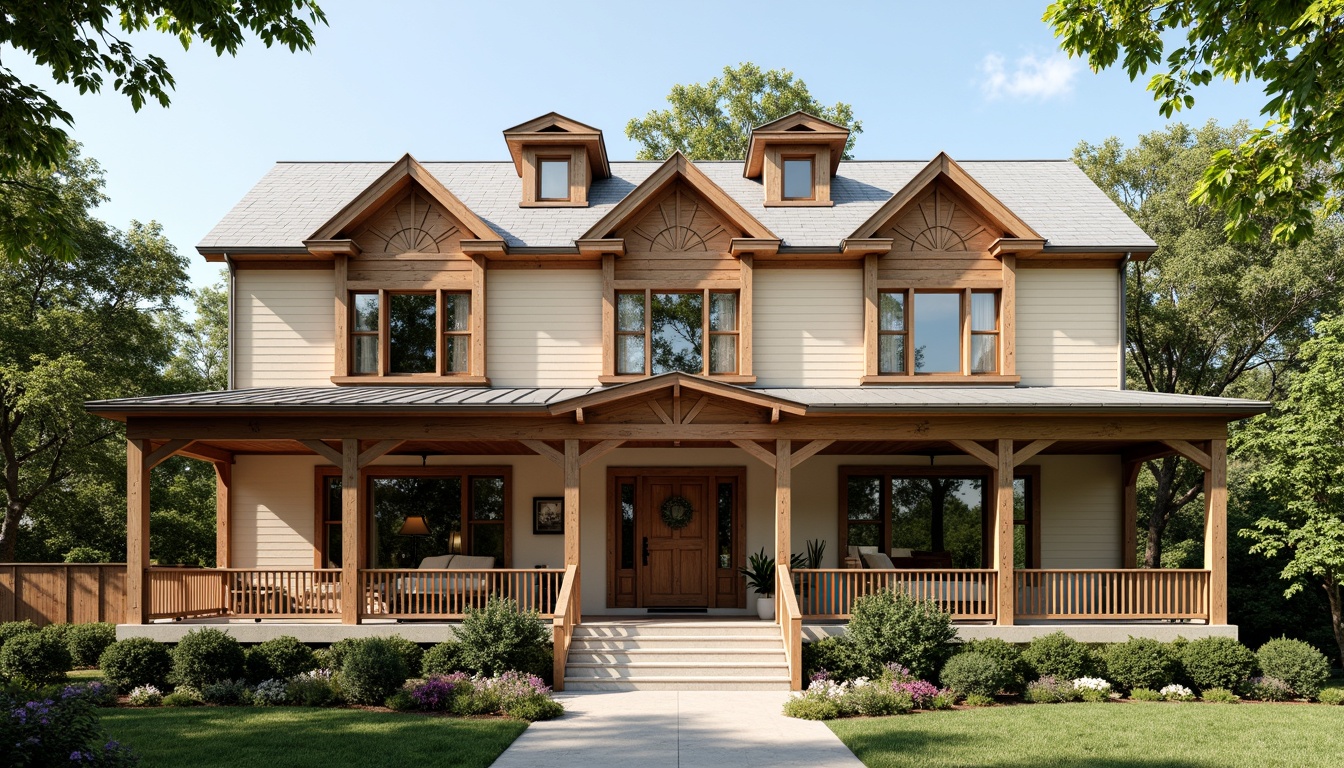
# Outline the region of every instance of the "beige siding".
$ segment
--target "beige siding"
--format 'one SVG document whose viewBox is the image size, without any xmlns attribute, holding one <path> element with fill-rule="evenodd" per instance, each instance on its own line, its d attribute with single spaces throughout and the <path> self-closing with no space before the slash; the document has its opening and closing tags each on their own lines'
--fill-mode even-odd
<svg viewBox="0 0 1344 768">
<path fill-rule="evenodd" d="M 1121 494 L 1119 457 L 1114 456 L 1045 456 L 1031 463 L 1041 465 L 1041 567 L 1046 568 L 1122 568 L 1121 545 Z"/>
<path fill-rule="evenodd" d="M 236 275 L 234 371 L 236 388 L 287 386 L 330 386 L 334 368 L 334 280 L 332 272 L 321 270 L 239 270 Z"/>
<path fill-rule="evenodd" d="M 596 270 L 491 270 L 487 279 L 487 373 L 493 386 L 596 386 L 602 365 L 601 272 Z"/>
<path fill-rule="evenodd" d="M 1118 274 L 1114 269 L 1019 269 L 1016 282 L 1017 332 L 1016 340 L 1017 370 L 1024 385 L 1118 388 L 1119 363 Z"/>
<path fill-rule="evenodd" d="M 315 466 L 324 462 L 313 456 L 245 456 L 238 456 L 234 469 L 233 502 L 231 540 L 235 568 L 312 568 L 314 563 L 315 527 Z"/>
<path fill-rule="evenodd" d="M 754 370 L 760 386 L 858 386 L 864 362 L 862 271 L 854 269 L 802 270 L 784 269 L 757 269 L 753 279 Z"/>
</svg>

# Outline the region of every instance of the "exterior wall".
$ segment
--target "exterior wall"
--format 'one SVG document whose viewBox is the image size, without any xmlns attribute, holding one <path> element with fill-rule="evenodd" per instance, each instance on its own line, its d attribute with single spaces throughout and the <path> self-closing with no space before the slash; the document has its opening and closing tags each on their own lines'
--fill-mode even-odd
<svg viewBox="0 0 1344 768">
<path fill-rule="evenodd" d="M 601 272 L 597 270 L 497 270 L 489 270 L 486 284 L 487 326 L 487 373 L 493 386 L 595 387 L 602 368 Z"/>
<path fill-rule="evenodd" d="M 233 474 L 231 539 L 233 566 L 243 568 L 312 568 L 314 563 L 315 530 L 315 466 L 327 463 L 317 456 L 268 456 L 245 455 L 237 457 Z"/>
<path fill-rule="evenodd" d="M 236 272 L 234 371 L 236 388 L 295 386 L 330 386 L 334 368 L 334 276 L 329 270 L 265 270 L 243 269 Z"/>
<path fill-rule="evenodd" d="M 766 269 L 756 269 L 753 278 L 753 363 L 759 386 L 857 386 L 864 367 L 863 304 L 862 271 L 857 269 Z"/>
<path fill-rule="evenodd" d="M 1121 465 L 1119 456 L 1096 456 L 1041 456 L 1032 463 L 1041 465 L 1041 567 L 1046 568 L 1123 568 L 1121 517 Z"/>
<path fill-rule="evenodd" d="M 1116 269 L 1088 269 L 1024 268 L 1018 270 L 1016 281 L 1016 366 L 1023 385 L 1117 388 L 1119 379 L 1119 353 L 1120 335 L 1118 277 Z"/>
</svg>

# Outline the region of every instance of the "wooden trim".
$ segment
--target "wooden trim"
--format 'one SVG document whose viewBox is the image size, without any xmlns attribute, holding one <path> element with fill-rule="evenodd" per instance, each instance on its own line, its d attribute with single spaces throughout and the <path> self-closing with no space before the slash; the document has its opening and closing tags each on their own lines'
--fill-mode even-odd
<svg viewBox="0 0 1344 768">
<path fill-rule="evenodd" d="M 1212 459 L 1210 454 L 1196 447 L 1186 440 L 1172 439 L 1162 439 L 1161 442 L 1184 457 L 1195 463 L 1207 472 L 1212 468 Z"/>
<path fill-rule="evenodd" d="M 793 401 L 743 389 L 723 382 L 717 377 L 712 378 L 677 372 L 648 377 L 640 377 L 616 387 L 554 403 L 547 408 L 552 415 L 566 414 L 578 408 L 587 408 L 635 397 L 675 386 L 679 386 L 685 389 L 766 408 L 777 407 L 787 414 L 802 415 L 806 412 L 806 407 Z"/>
<path fill-rule="evenodd" d="M 925 386 L 933 384 L 942 385 L 960 385 L 977 386 L 1018 384 L 1022 379 L 1016 375 L 974 374 L 967 376 L 959 374 L 882 374 L 861 377 L 860 383 L 866 385 L 888 385 Z M 909 350 L 913 345 L 907 344 Z"/>
<path fill-rule="evenodd" d="M 470 336 L 471 352 L 470 375 L 483 378 L 488 377 L 486 340 L 487 324 L 486 267 L 484 257 L 474 256 L 472 260 L 472 285 L 470 299 Z M 442 357 L 438 365 L 442 365 Z"/>
<path fill-rule="evenodd" d="M 150 441 L 141 439 L 128 439 L 126 451 L 127 459 L 127 540 L 126 605 L 125 622 L 129 624 L 146 624 L 149 619 L 149 608 L 145 586 L 145 575 L 150 563 L 150 470 L 144 459 L 150 450 Z"/>
<path fill-rule="evenodd" d="M 625 240 L 621 238 L 604 238 L 590 239 L 580 238 L 575 240 L 575 245 L 582 257 L 597 258 L 608 256 L 621 256 L 625 254 Z"/>
<path fill-rule="evenodd" d="M 147 455 L 143 458 L 145 470 L 151 470 L 169 458 L 191 445 L 195 441 L 188 439 L 171 439 Z"/>
<path fill-rule="evenodd" d="M 792 454 L 791 441 L 787 439 L 776 440 L 775 461 L 775 555 L 776 563 L 789 563 L 791 555 L 792 487 Z M 779 614 L 777 602 L 776 607 L 776 620 L 778 621 Z"/>
<path fill-rule="evenodd" d="M 1209 623 L 1213 625 L 1224 625 L 1228 624 L 1227 543 L 1227 442 L 1224 438 L 1209 441 L 1210 466 L 1206 471 L 1204 479 L 1205 513 L 1205 568 L 1209 573 Z"/>
<path fill-rule="evenodd" d="M 616 370 L 616 298 L 614 284 L 615 254 L 605 252 L 602 256 L 602 343 L 603 347 L 602 360 L 602 377 L 614 377 Z"/>
<path fill-rule="evenodd" d="M 1014 624 L 1015 608 L 1014 569 L 1014 484 L 1013 441 L 1009 439 L 998 439 L 993 476 L 995 491 L 994 559 L 998 582 L 998 593 L 996 602 L 998 608 L 997 625 L 1006 626 Z"/>
<path fill-rule="evenodd" d="M 992 451 L 971 440 L 952 439 L 947 441 L 960 450 L 990 467 L 996 467 L 999 463 L 999 457 Z"/>
<path fill-rule="evenodd" d="M 1138 514 L 1137 481 L 1144 462 L 1138 461 L 1122 463 L 1121 528 L 1122 564 L 1124 568 L 1137 568 L 1137 522 Z"/>
<path fill-rule="evenodd" d="M 232 464 L 236 458 L 233 453 L 204 445 L 198 442 L 190 445 L 178 452 L 184 456 L 210 462 L 220 462 Z"/>
<path fill-rule="evenodd" d="M 340 255 L 335 258 L 334 273 L 334 377 L 344 377 L 350 375 L 349 317 L 350 313 L 349 300 L 349 292 L 347 286 L 348 256 Z"/>
<path fill-rule="evenodd" d="M 1016 354 L 1015 350 L 1016 330 L 1016 256 L 1010 254 L 1002 257 L 1002 285 L 999 296 L 999 370 L 1004 376 L 1016 377 Z"/>
<path fill-rule="evenodd" d="M 682 419 L 681 424 L 687 424 L 693 423 L 696 417 L 700 412 L 709 403 L 709 396 L 703 395 L 699 399 L 686 414 Z"/>
<path fill-rule="evenodd" d="M 396 162 L 384 173 L 312 234 L 308 240 L 331 240 L 360 221 L 364 217 L 379 209 L 397 195 L 412 181 L 416 182 L 434 201 L 443 207 L 476 238 L 490 238 L 496 236 L 493 230 L 476 214 L 454 195 L 408 153 Z"/>
<path fill-rule="evenodd" d="M 564 444 L 563 464 L 564 472 L 564 545 L 566 566 L 578 566 L 580 562 L 581 549 L 580 526 L 581 522 L 580 495 L 581 466 L 580 462 L 579 441 L 575 439 L 567 439 Z"/>
<path fill-rule="evenodd" d="M 341 451 L 336 450 L 323 441 L 314 439 L 300 439 L 299 442 L 332 464 L 338 466 L 342 466 L 345 460 Z M 358 467 L 358 445 L 356 442 L 356 470 Z"/>
<path fill-rule="evenodd" d="M 559 466 L 564 467 L 565 461 L 564 453 L 553 448 L 541 440 L 529 440 L 525 439 L 519 441 L 537 454 L 546 458 Z"/>
<path fill-rule="evenodd" d="M 232 566 L 232 548 L 231 544 L 232 522 L 232 464 L 227 462 L 212 462 L 216 478 L 216 552 L 215 565 L 219 568 L 227 568 Z"/>
<path fill-rule="evenodd" d="M 864 258 L 863 284 L 864 302 L 864 345 L 865 371 L 860 383 L 866 383 L 866 379 L 879 376 L 879 355 L 878 351 L 879 323 L 879 293 L 877 276 L 879 256 L 870 252 Z"/>
<path fill-rule="evenodd" d="M 772 453 L 755 442 L 750 440 L 744 440 L 732 439 L 728 441 L 738 448 L 764 463 L 772 469 L 777 469 L 777 464 L 776 455 Z"/>
<path fill-rule="evenodd" d="M 605 440 L 583 452 L 580 458 L 580 468 L 584 467 L 592 463 L 598 459 L 623 445 L 625 441 L 621 440 Z"/>
<path fill-rule="evenodd" d="M 821 452 L 834 443 L 834 440 L 815 440 L 802 447 L 794 450 L 791 461 L 793 466 L 796 467 L 810 458 Z"/>
<path fill-rule="evenodd" d="M 342 475 L 342 597 L 341 618 L 343 624 L 360 624 L 363 596 L 359 594 L 359 570 L 365 543 L 365 522 L 363 518 L 363 493 L 360 487 L 361 477 L 358 463 L 359 453 L 359 440 L 345 437 L 342 442 L 342 450 L 337 456 L 336 464 L 341 467 Z M 330 449 L 322 442 L 322 447 Z"/>
<path fill-rule="evenodd" d="M 1014 453 L 1013 460 L 1014 466 L 1018 466 L 1035 456 L 1056 442 L 1052 440 L 1036 440 Z"/>
<path fill-rule="evenodd" d="M 466 375 L 403 374 L 380 375 L 331 376 L 329 381 L 338 386 L 427 386 L 466 387 L 487 386 L 491 383 L 489 377 Z"/>
<path fill-rule="evenodd" d="M 738 363 L 737 370 L 739 375 L 754 378 L 754 319 L 754 254 L 745 254 L 738 257 L 741 283 L 737 298 L 738 342 Z M 709 314 L 708 306 L 705 314 Z"/>
<path fill-rule="evenodd" d="M 390 452 L 399 446 L 405 441 L 394 439 L 387 439 L 379 442 L 359 454 L 358 461 L 358 467 L 364 468 L 380 457 Z"/>
</svg>

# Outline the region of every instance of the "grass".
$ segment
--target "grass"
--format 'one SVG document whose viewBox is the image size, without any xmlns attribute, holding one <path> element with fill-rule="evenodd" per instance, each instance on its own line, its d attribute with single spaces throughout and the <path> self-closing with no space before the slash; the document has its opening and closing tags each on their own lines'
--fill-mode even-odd
<svg viewBox="0 0 1344 768">
<path fill-rule="evenodd" d="M 987 768 L 1215 768 L 1268 768 L 1335 765 L 1344 751 L 1344 707 L 1252 704 L 1218 705 L 1211 704 L 1107 703 L 1087 704 L 1003 706 L 983 709 L 925 713 L 897 717 L 830 721 L 829 726 L 868 768 L 979 766 Z"/>
<path fill-rule="evenodd" d="M 130 746 L 142 759 L 141 768 L 188 766 L 195 768 L 324 768 L 357 764 L 364 768 L 423 766 L 474 768 L 489 766 L 528 726 L 525 722 L 502 719 L 462 719 L 348 709 L 208 707 L 187 709 L 102 709 L 102 722 L 110 737 Z"/>
</svg>

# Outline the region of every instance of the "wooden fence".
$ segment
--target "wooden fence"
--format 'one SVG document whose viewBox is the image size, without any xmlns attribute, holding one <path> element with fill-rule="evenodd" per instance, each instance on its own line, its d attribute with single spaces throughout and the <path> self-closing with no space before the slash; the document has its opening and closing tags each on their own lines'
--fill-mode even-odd
<svg viewBox="0 0 1344 768">
<path fill-rule="evenodd" d="M 40 626 L 56 623 L 122 622 L 126 608 L 126 564 L 108 563 L 95 564 L 9 563 L 0 565 L 0 622 L 29 620 Z"/>
</svg>

